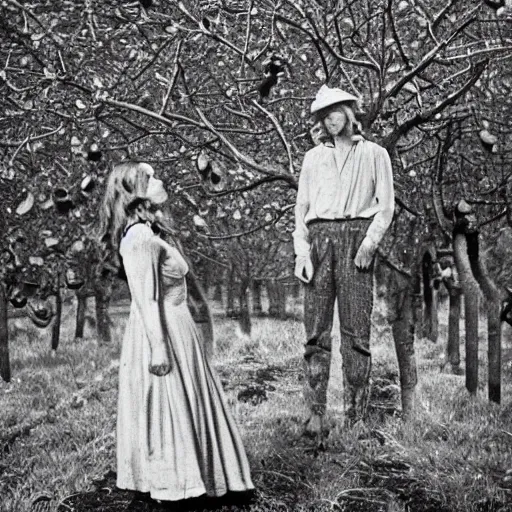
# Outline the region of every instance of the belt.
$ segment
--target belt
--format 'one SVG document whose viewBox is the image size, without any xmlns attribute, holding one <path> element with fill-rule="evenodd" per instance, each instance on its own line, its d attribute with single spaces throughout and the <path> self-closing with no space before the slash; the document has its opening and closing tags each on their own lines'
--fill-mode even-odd
<svg viewBox="0 0 512 512">
<path fill-rule="evenodd" d="M 352 217 L 348 216 L 344 218 L 330 219 L 316 218 L 311 220 L 307 222 L 307 226 L 314 225 L 312 224 L 331 223 L 340 223 L 358 220 L 362 220 L 371 222 L 372 218 L 358 217 Z"/>
</svg>

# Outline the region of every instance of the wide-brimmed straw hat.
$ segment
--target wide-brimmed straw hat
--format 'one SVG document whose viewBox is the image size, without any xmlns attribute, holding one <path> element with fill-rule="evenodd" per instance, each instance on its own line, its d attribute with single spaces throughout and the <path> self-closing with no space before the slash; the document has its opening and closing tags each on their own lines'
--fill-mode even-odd
<svg viewBox="0 0 512 512">
<path fill-rule="evenodd" d="M 311 106 L 311 115 L 325 108 L 338 103 L 347 102 L 357 102 L 359 98 L 339 88 L 331 88 L 326 85 L 322 85 L 317 94 Z"/>
</svg>

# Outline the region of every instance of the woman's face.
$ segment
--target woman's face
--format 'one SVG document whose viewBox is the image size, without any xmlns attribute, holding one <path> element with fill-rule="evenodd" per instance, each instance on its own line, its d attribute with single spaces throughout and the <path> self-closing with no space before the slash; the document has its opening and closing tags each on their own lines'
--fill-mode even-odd
<svg viewBox="0 0 512 512">
<path fill-rule="evenodd" d="M 326 129 L 328 133 L 332 136 L 336 136 L 340 134 L 344 129 L 346 125 L 347 121 L 347 117 L 344 111 L 339 107 L 334 107 L 332 110 L 328 111 L 323 120 Z"/>
<path fill-rule="evenodd" d="M 167 201 L 168 195 L 163 185 L 162 180 L 155 178 L 154 174 L 154 170 L 149 164 L 143 163 L 145 164 L 141 164 L 147 173 L 149 177 L 146 194 L 146 196 L 152 203 L 157 204 L 161 204 Z"/>
</svg>

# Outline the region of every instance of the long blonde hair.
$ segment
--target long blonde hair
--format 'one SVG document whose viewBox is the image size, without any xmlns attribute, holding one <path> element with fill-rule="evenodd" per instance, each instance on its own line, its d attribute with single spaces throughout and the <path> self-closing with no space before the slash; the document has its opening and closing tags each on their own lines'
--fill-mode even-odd
<svg viewBox="0 0 512 512">
<path fill-rule="evenodd" d="M 162 209 L 162 205 L 153 205 L 146 197 L 149 175 L 146 168 L 146 163 L 132 160 L 119 163 L 114 166 L 108 178 L 100 212 L 99 227 L 97 233 L 100 252 L 100 259 L 105 267 L 118 272 L 122 266 L 119 253 L 119 247 L 128 219 L 137 207 L 142 211 L 144 218 L 151 223 L 151 229 L 172 245 L 180 244 L 167 207 Z M 154 214 L 158 210 L 160 214 Z"/>
<path fill-rule="evenodd" d="M 142 162 L 132 161 L 126 161 L 115 165 L 114 166 L 108 178 L 100 212 L 100 220 L 98 234 L 99 241 L 105 248 L 109 252 L 117 253 L 122 236 L 123 230 L 125 229 L 128 216 L 127 207 L 136 197 L 144 197 L 146 194 L 149 176 Z"/>
</svg>

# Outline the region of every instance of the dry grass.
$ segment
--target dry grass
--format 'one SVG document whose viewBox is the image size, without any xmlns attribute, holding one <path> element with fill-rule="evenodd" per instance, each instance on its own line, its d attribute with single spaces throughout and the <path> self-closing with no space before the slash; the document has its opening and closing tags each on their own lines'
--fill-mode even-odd
<svg viewBox="0 0 512 512">
<path fill-rule="evenodd" d="M 507 511 L 507 500 L 512 501 L 512 366 L 504 363 L 502 406 L 487 403 L 485 387 L 485 342 L 481 350 L 481 384 L 477 398 L 469 398 L 464 388 L 464 378 L 439 372 L 444 346 L 419 339 L 416 345 L 419 371 L 417 414 L 405 424 L 396 412 L 399 408 L 397 365 L 389 330 L 381 320 L 378 307 L 374 318 L 372 406 L 367 428 L 344 429 L 341 397 L 340 355 L 336 347 L 333 352 L 328 421 L 330 429 L 327 451 L 319 451 L 300 436 L 305 414 L 302 396 L 302 360 L 303 326 L 295 320 L 254 319 L 251 339 L 241 336 L 235 322 L 216 315 L 217 352 L 214 359 L 247 447 L 257 491 L 249 511 L 326 510 L 397 511 Z M 117 316 L 113 346 L 99 347 L 91 336 L 78 343 L 72 340 L 71 313 L 56 357 L 50 356 L 48 331 L 21 333 L 11 344 L 14 382 L 0 385 L 0 428 L 2 440 L 0 466 L 0 511 L 27 512 L 34 501 L 61 510 L 160 510 L 156 504 L 138 500 L 129 493 L 111 493 L 114 480 L 110 471 L 115 470 L 114 438 L 119 347 L 124 319 Z"/>
</svg>

